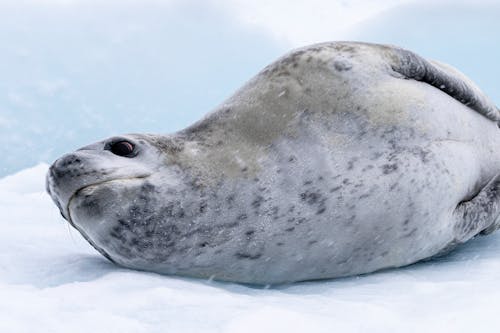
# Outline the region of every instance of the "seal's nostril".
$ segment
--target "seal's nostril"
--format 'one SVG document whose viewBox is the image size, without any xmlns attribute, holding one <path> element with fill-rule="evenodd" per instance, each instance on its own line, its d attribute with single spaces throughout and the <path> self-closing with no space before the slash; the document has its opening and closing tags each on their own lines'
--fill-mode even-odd
<svg viewBox="0 0 500 333">
<path fill-rule="evenodd" d="M 55 162 L 51 168 L 52 169 L 57 169 L 69 167 L 75 164 L 80 164 L 81 162 L 80 158 L 79 158 L 73 154 L 69 154 L 59 159 Z"/>
</svg>

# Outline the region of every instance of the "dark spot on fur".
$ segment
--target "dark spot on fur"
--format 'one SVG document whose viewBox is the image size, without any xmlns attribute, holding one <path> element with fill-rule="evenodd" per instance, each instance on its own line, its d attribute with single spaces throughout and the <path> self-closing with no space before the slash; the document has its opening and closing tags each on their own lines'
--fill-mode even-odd
<svg viewBox="0 0 500 333">
<path fill-rule="evenodd" d="M 419 152 L 419 156 L 422 162 L 425 163 L 427 163 L 431 160 L 428 157 L 430 153 L 429 151 L 426 151 L 422 149 Z"/>
<path fill-rule="evenodd" d="M 285 231 L 290 232 L 294 231 L 295 229 L 295 227 L 288 227 L 290 228 L 286 228 Z"/>
<path fill-rule="evenodd" d="M 318 201 L 321 197 L 321 194 L 317 192 L 307 191 L 300 194 L 300 197 L 302 201 L 306 201 L 309 205 L 312 205 L 318 202 Z"/>
<path fill-rule="evenodd" d="M 398 185 L 397 181 L 396 183 L 391 184 L 390 188 L 389 186 L 389 191 L 393 191 L 396 187 Z"/>
<path fill-rule="evenodd" d="M 331 188 L 329 192 L 332 193 L 337 191 L 342 188 L 340 187 L 342 186 L 337 186 L 333 188 Z"/>
<path fill-rule="evenodd" d="M 368 165 L 361 170 L 364 172 L 368 170 L 373 169 L 373 165 Z"/>
<path fill-rule="evenodd" d="M 263 255 L 260 253 L 254 254 L 239 252 L 238 251 L 235 255 L 237 258 L 242 259 L 246 259 L 255 260 L 261 257 Z"/>
<path fill-rule="evenodd" d="M 354 167 L 354 163 L 359 159 L 355 157 L 355 158 L 352 159 L 348 161 L 347 170 L 352 170 Z"/>
<path fill-rule="evenodd" d="M 207 202 L 204 201 L 200 203 L 199 210 L 200 213 L 204 213 L 206 210 L 207 206 Z"/>
<path fill-rule="evenodd" d="M 381 157 L 384 154 L 381 152 L 376 152 L 372 153 L 370 158 L 371 160 L 375 160 Z"/>
<path fill-rule="evenodd" d="M 316 214 L 318 215 L 324 213 L 326 211 L 326 207 L 322 206 L 324 207 L 320 207 L 317 211 Z"/>
<path fill-rule="evenodd" d="M 395 172 L 398 168 L 397 164 L 395 163 L 391 164 L 385 164 L 381 167 L 384 174 L 389 174 Z"/>
<path fill-rule="evenodd" d="M 111 230 L 110 235 L 111 236 L 117 239 L 122 242 L 126 242 L 126 238 L 125 236 L 122 228 L 118 226 L 114 226 Z"/>
<path fill-rule="evenodd" d="M 404 238 L 408 238 L 412 236 L 412 235 L 416 233 L 417 229 L 418 228 L 413 228 L 411 231 L 406 234 L 403 235 Z"/>
<path fill-rule="evenodd" d="M 351 224 L 356 218 L 356 217 L 355 213 L 354 215 L 352 215 L 348 218 L 346 222 L 348 223 L 346 224 Z"/>
<path fill-rule="evenodd" d="M 264 200 L 265 199 L 261 196 L 257 196 L 251 204 L 253 208 L 258 208 L 260 207 Z"/>
<path fill-rule="evenodd" d="M 125 228 L 129 228 L 130 226 L 128 222 L 122 219 L 118 219 L 118 223 L 123 227 Z"/>
<path fill-rule="evenodd" d="M 235 198 L 234 194 L 230 194 L 230 195 L 226 197 L 226 202 L 231 205 L 234 202 Z"/>
</svg>

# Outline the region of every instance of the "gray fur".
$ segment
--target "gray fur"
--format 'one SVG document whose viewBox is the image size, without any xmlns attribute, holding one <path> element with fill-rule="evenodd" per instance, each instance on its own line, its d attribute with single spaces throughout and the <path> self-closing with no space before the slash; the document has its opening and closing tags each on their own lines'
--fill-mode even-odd
<svg viewBox="0 0 500 333">
<path fill-rule="evenodd" d="M 268 66 L 204 119 L 173 135 L 128 135 L 103 141 L 64 156 L 53 164 L 47 178 L 47 189 L 65 217 L 95 248 L 112 261 L 127 267 L 164 273 L 263 284 L 338 277 L 372 272 L 383 268 L 404 266 L 446 251 L 478 234 L 491 232 L 498 227 L 499 203 L 498 183 L 500 134 L 496 123 L 498 111 L 477 88 L 461 74 L 445 65 L 428 62 L 410 52 L 389 46 L 345 42 L 319 44 L 293 51 Z M 137 146 L 136 157 L 115 156 L 108 148 L 111 143 L 125 138 Z"/>
<path fill-rule="evenodd" d="M 427 83 L 441 90 L 465 105 L 496 122 L 500 121 L 500 112 L 493 102 L 468 80 L 461 77 L 455 73 L 448 73 L 445 69 L 441 69 L 439 64 L 434 64 L 407 50 L 400 49 L 395 51 L 396 59 L 392 69 L 408 78 Z"/>
</svg>

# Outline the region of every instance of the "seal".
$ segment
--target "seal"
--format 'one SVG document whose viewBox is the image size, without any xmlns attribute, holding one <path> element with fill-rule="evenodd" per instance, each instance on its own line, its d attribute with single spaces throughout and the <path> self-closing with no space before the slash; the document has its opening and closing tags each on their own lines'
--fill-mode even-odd
<svg viewBox="0 0 500 333">
<path fill-rule="evenodd" d="M 353 42 L 333 42 L 314 45 L 292 51 L 268 66 L 212 112 L 192 126 L 170 135 L 134 134 L 113 137 L 82 148 L 55 161 L 48 172 L 47 189 L 63 216 L 87 241 L 112 262 L 125 267 L 162 273 L 256 284 L 273 284 L 348 276 L 408 265 L 445 252 L 477 235 L 491 232 L 500 226 L 500 152 L 499 110 L 468 78 L 449 66 L 428 60 L 399 47 Z"/>
</svg>

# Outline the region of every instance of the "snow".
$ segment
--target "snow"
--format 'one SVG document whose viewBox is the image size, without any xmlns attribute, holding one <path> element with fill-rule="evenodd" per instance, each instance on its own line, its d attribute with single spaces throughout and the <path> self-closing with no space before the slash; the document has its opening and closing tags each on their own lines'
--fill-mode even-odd
<svg viewBox="0 0 500 333">
<path fill-rule="evenodd" d="M 44 176 L 48 166 L 41 164 L 0 179 L 0 327 L 0 332 L 267 332 L 386 332 L 390 331 L 411 332 L 443 332 L 498 331 L 500 318 L 497 314 L 500 301 L 500 252 L 500 233 L 474 239 L 448 256 L 425 263 L 363 276 L 334 280 L 310 282 L 281 286 L 258 287 L 166 276 L 120 268 L 108 262 L 89 246 L 59 215 L 58 211 L 44 191 Z"/>
</svg>

